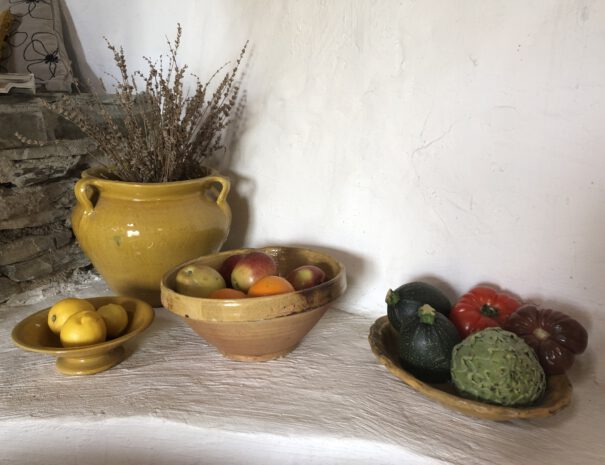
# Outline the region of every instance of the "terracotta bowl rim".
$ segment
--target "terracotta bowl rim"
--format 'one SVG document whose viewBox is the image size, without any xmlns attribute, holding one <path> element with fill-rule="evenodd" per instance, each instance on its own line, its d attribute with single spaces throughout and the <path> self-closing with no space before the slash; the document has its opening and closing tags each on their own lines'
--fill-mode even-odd
<svg viewBox="0 0 605 465">
<path fill-rule="evenodd" d="M 291 246 L 265 246 L 255 248 L 251 247 L 227 250 L 194 258 L 175 266 L 163 275 L 160 285 L 162 298 L 168 295 L 178 296 L 179 300 L 195 305 L 205 305 L 210 308 L 209 312 L 216 312 L 218 317 L 220 312 L 224 312 L 225 305 L 230 304 L 237 307 L 245 307 L 248 303 L 252 305 L 273 301 L 277 299 L 291 300 L 302 298 L 306 295 L 332 287 L 338 291 L 336 296 L 317 305 L 310 305 L 298 310 L 284 312 L 261 318 L 247 319 L 195 318 L 190 316 L 186 316 L 184 311 L 163 306 L 168 310 L 186 319 L 197 321 L 207 321 L 215 323 L 221 322 L 228 323 L 235 322 L 258 321 L 280 318 L 308 311 L 328 304 L 344 294 L 347 286 L 346 279 L 346 269 L 343 263 L 326 253 L 312 248 Z M 167 280 L 184 266 L 206 259 L 223 256 L 227 257 L 239 253 L 247 253 L 257 251 L 277 250 L 276 249 L 296 251 L 307 251 L 324 257 L 337 265 L 338 271 L 331 279 L 311 288 L 269 296 L 262 296 L 245 299 L 213 299 L 188 296 L 179 293 L 168 285 Z"/>
</svg>

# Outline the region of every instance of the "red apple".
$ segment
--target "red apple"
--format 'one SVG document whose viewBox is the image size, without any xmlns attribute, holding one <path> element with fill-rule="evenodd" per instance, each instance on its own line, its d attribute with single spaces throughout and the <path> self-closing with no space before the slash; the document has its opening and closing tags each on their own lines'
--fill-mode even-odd
<svg viewBox="0 0 605 465">
<path fill-rule="evenodd" d="M 263 252 L 251 252 L 242 257 L 233 268 L 231 275 L 231 283 L 233 288 L 239 290 L 246 292 L 255 283 L 262 278 L 269 275 L 275 275 L 277 272 L 277 265 L 271 256 Z"/>
<path fill-rule="evenodd" d="M 218 270 L 223 277 L 226 283 L 230 285 L 231 279 L 231 274 L 235 266 L 246 254 L 235 254 L 230 256 L 226 259 L 224 261 L 221 265 Z"/>
<path fill-rule="evenodd" d="M 314 265 L 303 265 L 293 270 L 288 274 L 287 279 L 293 286 L 297 290 L 307 289 L 308 288 L 313 287 L 321 283 L 325 280 L 326 276 L 325 272 L 320 268 Z"/>
</svg>

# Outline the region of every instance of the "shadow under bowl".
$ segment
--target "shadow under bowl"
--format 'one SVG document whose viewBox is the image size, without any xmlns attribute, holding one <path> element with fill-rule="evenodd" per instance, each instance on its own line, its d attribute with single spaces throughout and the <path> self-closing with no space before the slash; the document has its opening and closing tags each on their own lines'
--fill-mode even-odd
<svg viewBox="0 0 605 465">
<path fill-rule="evenodd" d="M 88 301 L 97 309 L 104 305 L 112 303 L 122 305 L 128 314 L 128 325 L 124 334 L 116 338 L 100 343 L 80 347 L 66 348 L 62 347 L 59 336 L 53 333 L 48 326 L 47 321 L 50 308 L 43 309 L 27 317 L 16 325 L 11 334 L 13 342 L 19 347 L 25 350 L 50 355 L 56 357 L 56 368 L 62 373 L 68 375 L 89 375 L 104 371 L 120 363 L 125 357 L 126 353 L 123 344 L 130 340 L 143 331 L 151 324 L 155 316 L 153 308 L 143 300 L 121 296 L 109 296 L 83 299 Z"/>
<path fill-rule="evenodd" d="M 342 295 L 346 289 L 346 277 L 344 265 L 327 255 L 310 249 L 293 247 L 267 247 L 256 249 L 238 249 L 205 256 L 183 263 L 166 274 L 161 282 L 161 296 L 163 307 L 182 317 L 194 331 L 226 357 L 240 361 L 264 361 L 283 356 L 292 351 L 328 310 L 329 304 Z M 218 269 L 225 259 L 234 254 L 248 253 L 254 251 L 262 251 L 272 256 L 277 264 L 279 276 L 283 276 L 296 267 L 307 264 L 312 264 L 322 268 L 326 275 L 326 281 L 309 289 L 270 296 L 236 299 L 212 299 L 187 296 L 176 292 L 176 275 L 181 268 L 193 263 L 203 264 Z"/>
</svg>

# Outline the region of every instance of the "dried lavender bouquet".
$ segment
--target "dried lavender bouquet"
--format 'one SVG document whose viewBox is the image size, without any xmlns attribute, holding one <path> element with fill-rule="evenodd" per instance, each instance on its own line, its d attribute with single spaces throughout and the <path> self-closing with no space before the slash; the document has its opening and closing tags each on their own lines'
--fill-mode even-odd
<svg viewBox="0 0 605 465">
<path fill-rule="evenodd" d="M 167 41 L 170 53 L 165 67 L 161 56 L 158 64 L 144 56 L 148 66 L 147 74 L 137 71 L 130 75 L 127 66 L 123 48 L 116 48 L 105 38 L 119 71 L 115 94 L 120 115 L 119 120 L 110 114 L 96 95 L 93 111 L 85 110 L 67 95 L 56 102 L 48 104 L 51 109 L 72 122 L 97 144 L 98 149 L 108 158 L 111 177 L 127 182 L 167 182 L 202 177 L 209 172 L 203 163 L 218 150 L 224 149 L 223 140 L 225 131 L 241 107 L 238 97 L 240 89 L 238 72 L 246 50 L 246 43 L 234 65 L 212 90 L 210 85 L 224 67 L 216 71 L 205 84 L 195 75 L 195 89 L 190 96 L 185 94 L 184 81 L 187 65 L 180 66 L 177 61 L 177 54 L 181 41 L 182 29 L 179 23 L 175 42 Z"/>
</svg>

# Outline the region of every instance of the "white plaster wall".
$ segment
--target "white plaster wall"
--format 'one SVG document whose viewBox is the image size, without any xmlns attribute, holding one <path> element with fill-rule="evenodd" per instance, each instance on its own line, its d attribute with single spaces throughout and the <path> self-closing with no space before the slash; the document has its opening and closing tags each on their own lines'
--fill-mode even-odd
<svg viewBox="0 0 605 465">
<path fill-rule="evenodd" d="M 114 70 L 101 36 L 124 46 L 133 69 L 141 65 L 141 55 L 156 56 L 164 49 L 165 34 L 172 37 L 178 20 L 185 27 L 182 60 L 204 78 L 237 53 L 248 37 L 252 49 L 245 85 L 248 95 L 247 113 L 228 169 L 236 184 L 230 200 L 236 213 L 229 245 L 303 244 L 331 251 L 348 266 L 350 289 L 338 306 L 352 312 L 385 314 L 383 299 L 387 289 L 420 277 L 442 283 L 452 298 L 480 282 L 491 282 L 522 296 L 572 312 L 590 327 L 592 312 L 602 311 L 605 252 L 602 239 L 605 222 L 605 158 L 602 153 L 605 146 L 605 2 L 594 0 L 349 1 L 187 0 L 172 1 L 66 0 L 90 68 L 99 75 Z"/>
</svg>

